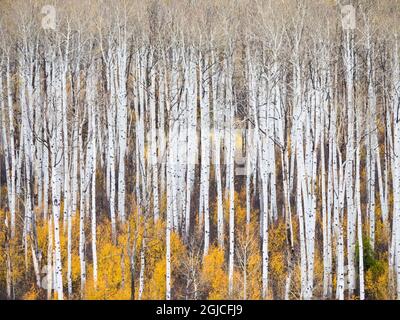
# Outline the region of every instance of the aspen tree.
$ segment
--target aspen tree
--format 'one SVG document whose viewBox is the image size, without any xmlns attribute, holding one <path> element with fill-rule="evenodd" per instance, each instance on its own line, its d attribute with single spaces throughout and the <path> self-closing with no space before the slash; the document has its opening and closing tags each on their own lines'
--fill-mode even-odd
<svg viewBox="0 0 400 320">
<path fill-rule="evenodd" d="M 51 106 L 50 113 L 52 128 L 52 134 L 50 138 L 51 168 L 52 209 L 53 213 L 54 229 L 54 245 L 55 243 L 54 257 L 55 291 L 56 289 L 58 299 L 63 299 L 63 290 L 62 273 L 60 239 L 60 229 L 59 224 L 61 200 L 61 185 L 62 175 L 61 168 L 62 146 L 62 118 L 62 98 L 61 67 L 59 62 L 53 64 L 54 71 L 53 69 L 52 81 L 54 88 L 54 104 Z"/>
<path fill-rule="evenodd" d="M 126 16 L 124 21 L 125 25 L 118 33 L 119 40 L 118 38 L 119 45 L 116 50 L 116 69 L 110 72 L 116 71 L 114 83 L 118 84 L 115 90 L 117 105 L 115 110 L 116 116 L 116 134 L 118 138 L 118 184 L 118 216 L 121 222 L 125 222 L 125 165 L 125 159 L 127 139 L 127 113 L 126 86 L 127 80 L 126 76 L 127 72 L 127 53 Z M 112 178 L 111 179 L 111 188 L 114 187 Z M 112 118 L 115 114 L 111 114 Z M 111 177 L 113 177 L 112 172 Z"/>
<path fill-rule="evenodd" d="M 232 83 L 232 78 L 233 70 L 232 61 L 226 61 L 226 67 L 225 100 L 225 108 L 228 120 L 228 134 L 229 138 L 228 142 L 229 154 L 227 166 L 228 176 L 227 182 L 229 193 L 229 260 L 228 267 L 229 289 L 229 295 L 232 296 L 233 292 L 233 283 L 234 263 L 235 241 L 234 237 L 235 225 L 235 212 L 234 199 L 235 195 L 234 182 L 235 168 L 234 164 L 235 156 L 235 134 L 234 121 L 235 111 Z"/>
<path fill-rule="evenodd" d="M 355 225 L 356 221 L 355 218 L 353 192 L 354 194 L 353 185 L 354 148 L 354 116 L 353 93 L 353 66 L 354 60 L 353 37 L 349 30 L 347 30 L 344 37 L 345 44 L 344 61 L 346 72 L 346 93 L 347 121 L 348 125 L 347 130 L 347 135 L 348 139 L 346 147 L 346 158 L 345 173 L 347 216 L 347 249 L 348 271 L 348 278 L 349 296 L 351 296 L 355 286 L 355 271 L 354 267 L 355 251 Z"/>
<path fill-rule="evenodd" d="M 186 66 L 187 70 L 186 72 L 187 94 L 186 96 L 187 100 L 186 105 L 188 116 L 188 135 L 187 158 L 186 204 L 185 213 L 185 233 L 186 239 L 188 242 L 190 227 L 191 205 L 192 191 L 194 187 L 195 178 L 196 150 L 195 146 L 197 145 L 197 80 L 195 56 L 193 50 L 189 50 Z"/>
<path fill-rule="evenodd" d="M 15 178 L 16 180 L 16 159 L 14 139 L 15 132 L 14 125 L 14 118 L 13 105 L 11 93 L 10 67 L 10 58 L 11 57 L 7 56 L 6 74 L 7 94 L 8 114 L 8 118 L 10 141 L 10 155 L 11 153 L 10 162 L 10 166 L 11 170 L 10 175 L 10 218 L 11 238 L 14 238 L 15 234 L 15 229 L 16 191 Z"/>
<path fill-rule="evenodd" d="M 355 168 L 356 172 L 355 183 L 355 198 L 357 214 L 357 231 L 358 251 L 359 267 L 358 265 L 359 281 L 359 292 L 360 300 L 365 300 L 364 270 L 364 256 L 363 247 L 362 224 L 362 217 L 360 195 L 360 143 L 359 143 L 361 128 L 360 121 L 361 123 L 361 115 L 358 113 L 356 123 L 356 158 L 355 160 L 356 164 Z"/>
<path fill-rule="evenodd" d="M 154 72 L 150 75 L 150 84 L 149 93 L 148 100 L 149 98 L 150 120 L 150 131 L 151 139 L 150 137 L 151 158 L 152 188 L 153 204 L 154 218 L 154 222 L 157 222 L 159 218 L 159 199 L 158 176 L 158 167 L 157 144 L 156 116 L 156 114 L 155 77 L 156 76 Z"/>
<path fill-rule="evenodd" d="M 200 194 L 200 216 L 204 216 L 204 255 L 208 254 L 210 239 L 209 197 L 210 155 L 210 128 L 209 123 L 210 119 L 209 96 L 209 82 L 210 76 L 204 71 L 209 69 L 207 57 L 200 56 L 200 85 L 200 111 L 201 115 L 200 119 L 201 133 L 201 163 Z"/>
<path fill-rule="evenodd" d="M 213 114 L 214 117 L 213 122 L 214 144 L 215 148 L 214 152 L 215 156 L 214 162 L 215 170 L 215 178 L 217 186 L 217 234 L 218 244 L 222 249 L 224 246 L 224 222 L 223 201 L 221 169 L 221 139 L 220 134 L 221 128 L 221 115 L 222 111 L 221 108 L 222 92 L 221 84 L 219 80 L 221 76 L 217 69 L 218 67 L 215 60 L 215 54 L 216 53 L 212 52 L 211 62 L 213 66 L 212 71 L 212 92 Z"/>
<path fill-rule="evenodd" d="M 398 41 L 396 37 L 395 46 L 393 50 L 393 83 L 392 87 L 393 93 L 392 104 L 393 130 L 393 187 L 396 191 L 400 186 L 400 160 L 399 156 L 400 148 L 399 144 L 400 134 L 400 124 L 399 120 L 400 118 L 398 106 L 400 102 L 399 87 L 400 89 L 400 71 L 398 53 Z M 400 198 L 397 192 L 392 193 L 394 197 L 393 218 L 392 241 L 393 254 L 392 262 L 396 280 L 396 298 L 400 300 L 400 259 L 398 258 L 400 255 L 400 233 L 399 229 L 400 223 Z"/>
</svg>

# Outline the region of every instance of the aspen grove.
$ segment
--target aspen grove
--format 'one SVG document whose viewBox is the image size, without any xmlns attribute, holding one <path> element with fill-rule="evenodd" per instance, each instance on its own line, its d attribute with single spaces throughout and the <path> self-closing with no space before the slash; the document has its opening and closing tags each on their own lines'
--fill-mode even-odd
<svg viewBox="0 0 400 320">
<path fill-rule="evenodd" d="M 186 0 L 2 1 L 0 10 L 0 299 L 400 299 L 400 2 L 396 0 L 375 1 L 291 0 Z M 344 5 L 355 10 L 354 27 L 347 25 Z M 47 19 L 55 19 L 55 28 L 49 28 Z M 54 9 L 54 16 L 43 9 L 49 6 Z"/>
</svg>

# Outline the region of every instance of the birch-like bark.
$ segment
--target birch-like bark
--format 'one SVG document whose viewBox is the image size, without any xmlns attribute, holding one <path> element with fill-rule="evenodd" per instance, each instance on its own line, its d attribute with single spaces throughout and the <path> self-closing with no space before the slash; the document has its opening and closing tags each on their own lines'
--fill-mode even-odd
<svg viewBox="0 0 400 320">
<path fill-rule="evenodd" d="M 107 144 L 107 175 L 109 175 L 109 189 L 106 190 L 109 195 L 109 201 L 112 235 L 112 240 L 115 245 L 116 241 L 116 228 L 115 205 L 116 182 L 115 181 L 115 112 L 116 92 L 115 87 L 115 70 L 114 58 L 109 50 L 107 58 L 106 67 L 107 89 L 109 93 L 109 98 L 107 110 L 106 114 L 107 120 L 107 133 L 108 137 Z"/>
<path fill-rule="evenodd" d="M 80 119 L 81 121 L 78 134 L 79 156 L 79 162 L 80 168 L 79 172 L 80 178 L 80 195 L 79 218 L 79 248 L 80 270 L 80 279 L 81 283 L 80 290 L 81 297 L 84 298 L 85 296 L 86 282 L 86 260 L 85 245 L 86 241 L 85 230 L 85 216 L 86 206 L 85 202 L 86 196 L 85 175 L 85 171 L 84 158 L 85 160 L 83 145 L 83 126 L 85 115 Z"/>
<path fill-rule="evenodd" d="M 145 278 L 144 274 L 145 270 L 145 257 L 146 247 L 145 240 L 146 242 L 145 236 L 142 241 L 142 245 L 140 257 L 140 266 L 139 285 L 138 300 L 141 300 L 142 298 L 143 293 L 144 289 L 144 282 Z"/>
<path fill-rule="evenodd" d="M 214 161 L 215 171 L 215 178 L 217 186 L 217 239 L 219 247 L 222 248 L 224 247 L 224 223 L 223 200 L 221 168 L 221 126 L 222 118 L 221 120 L 222 109 L 220 104 L 223 97 L 221 97 L 223 88 L 221 88 L 222 83 L 218 83 L 219 77 L 219 73 L 218 73 L 215 59 L 215 55 L 216 54 L 212 53 L 212 63 L 214 67 L 212 69 L 213 76 L 212 79 L 212 97 L 214 121 L 213 123 L 214 131 L 213 129 L 214 135 L 215 157 Z"/>
<path fill-rule="evenodd" d="M 262 78 L 260 79 L 258 107 L 259 111 L 258 118 L 259 116 L 260 129 L 263 133 L 260 139 L 259 149 L 261 185 L 260 203 L 261 203 L 260 223 L 262 244 L 262 298 L 266 299 L 268 295 L 268 264 L 269 260 L 268 245 L 268 233 L 269 211 L 269 190 L 268 186 L 270 181 L 269 179 L 270 159 L 268 154 L 269 150 L 269 137 L 270 133 L 269 120 L 269 111 L 268 80 L 264 79 L 268 76 L 262 73 Z"/>
<path fill-rule="evenodd" d="M 355 217 L 353 197 L 353 177 L 354 155 L 354 116 L 353 93 L 353 72 L 354 53 L 352 35 L 348 30 L 345 35 L 345 51 L 344 55 L 346 72 L 346 83 L 347 125 L 347 135 L 348 139 L 346 147 L 346 161 L 345 174 L 346 194 L 347 216 L 347 249 L 348 271 L 348 292 L 350 298 L 355 287 L 355 239 L 356 234 L 355 229 L 356 222 Z"/>
<path fill-rule="evenodd" d="M 166 300 L 171 300 L 171 242 L 172 220 L 172 203 L 173 199 L 171 187 L 171 162 L 170 147 L 168 142 L 167 177 L 167 205 L 166 228 Z"/>
<path fill-rule="evenodd" d="M 12 99 L 11 92 L 10 69 L 10 64 L 9 57 L 7 57 L 6 77 L 7 91 L 8 117 L 8 121 L 10 140 L 9 144 L 10 148 L 10 173 L 10 201 L 9 199 L 10 207 L 10 220 L 11 234 L 11 238 L 14 238 L 15 234 L 15 226 L 16 204 L 16 187 L 15 183 L 16 175 L 16 159 L 15 150 L 14 137 L 16 133 L 14 127 L 14 115 Z"/>
<path fill-rule="evenodd" d="M 377 134 L 376 132 L 377 128 L 375 123 L 376 115 L 376 108 L 375 83 L 373 56 L 373 45 L 372 47 L 369 31 L 369 27 L 367 27 L 367 63 L 368 85 L 368 109 L 367 114 L 369 115 L 368 124 L 368 129 L 369 133 L 367 139 L 368 143 L 367 150 L 367 161 L 368 201 L 369 233 L 370 242 L 372 249 L 374 249 L 375 243 L 375 174 L 377 150 L 379 151 L 377 143 Z"/>
<path fill-rule="evenodd" d="M 57 293 L 57 298 L 62 301 L 63 297 L 63 289 L 62 274 L 61 255 L 60 232 L 59 222 L 61 201 L 62 170 L 61 172 L 62 158 L 62 83 L 60 66 L 53 65 L 55 75 L 53 75 L 53 84 L 55 92 L 54 103 L 52 106 L 50 114 L 52 125 L 52 132 L 50 145 L 51 159 L 51 179 L 52 201 L 52 205 L 54 229 L 54 238 L 55 250 L 54 254 L 55 258 L 54 265 L 55 263 L 55 289 Z"/>
<path fill-rule="evenodd" d="M 392 173 L 393 181 L 393 190 L 400 190 L 400 134 L 400 111 L 398 107 L 400 104 L 400 73 L 398 44 L 398 40 L 396 39 L 395 47 L 393 51 L 393 71 L 392 101 L 393 131 L 393 149 L 392 153 L 393 165 L 393 175 Z M 392 261 L 396 282 L 396 298 L 400 300 L 400 196 L 399 192 L 393 192 L 393 216 L 392 239 Z"/>
<path fill-rule="evenodd" d="M 235 226 L 235 210 L 234 199 L 235 195 L 234 184 L 235 165 L 234 167 L 235 151 L 235 141 L 234 126 L 235 108 L 233 98 L 232 78 L 233 72 L 232 68 L 233 68 L 231 60 L 226 63 L 226 77 L 225 88 L 226 92 L 225 103 L 226 103 L 225 108 L 228 121 L 228 138 L 229 136 L 228 145 L 229 155 L 227 164 L 228 178 L 227 183 L 229 195 L 229 251 L 228 274 L 228 291 L 230 296 L 232 297 L 233 291 L 234 255 L 235 249 L 235 232 L 234 234 Z"/>
<path fill-rule="evenodd" d="M 200 189 L 200 216 L 204 215 L 204 255 L 208 254 L 210 239 L 210 228 L 209 205 L 209 193 L 210 159 L 210 127 L 209 123 L 210 119 L 209 108 L 209 82 L 210 76 L 204 71 L 209 69 L 207 57 L 200 56 L 200 66 L 201 70 L 200 77 L 200 97 L 201 97 L 200 101 L 201 145 L 201 166 Z"/>
<path fill-rule="evenodd" d="M 90 116 L 89 122 L 90 142 L 91 146 L 88 150 L 87 156 L 90 160 L 90 167 L 86 169 L 90 171 L 91 183 L 90 187 L 91 191 L 91 227 L 92 249 L 93 271 L 93 278 L 94 288 L 97 289 L 98 270 L 97 259 L 97 244 L 96 237 L 97 239 L 96 220 L 96 171 L 97 153 L 96 140 L 97 136 L 96 127 L 97 110 L 96 105 L 96 97 L 97 93 L 96 86 L 97 85 L 95 73 L 96 73 L 95 65 L 93 63 L 89 70 L 87 87 L 88 89 L 87 93 L 88 107 L 90 111 L 89 118 Z"/>
<path fill-rule="evenodd" d="M 361 132 L 361 117 L 359 113 L 357 117 L 356 144 L 356 149 L 355 160 L 356 164 L 355 168 L 356 172 L 355 181 L 355 198 L 357 214 L 357 230 L 358 252 L 358 265 L 359 287 L 359 294 L 360 300 L 365 300 L 364 270 L 364 254 L 363 250 L 362 219 L 361 205 L 360 174 L 361 169 L 360 164 L 361 155 L 360 157 L 360 143 L 359 143 Z"/>
<path fill-rule="evenodd" d="M 117 98 L 116 121 L 116 128 L 118 139 L 118 147 L 119 153 L 118 162 L 118 216 L 121 222 L 125 223 L 125 157 L 127 145 L 127 94 L 126 90 L 127 80 L 126 76 L 127 72 L 127 54 L 126 31 L 126 26 L 120 33 L 120 45 L 117 49 L 117 65 L 118 73 L 115 75 L 118 86 L 116 89 Z M 111 172 L 111 188 L 113 188 L 113 175 Z"/>
<path fill-rule="evenodd" d="M 187 165 L 186 195 L 185 223 L 185 231 L 186 241 L 189 240 L 190 233 L 191 204 L 192 192 L 195 180 L 195 167 L 197 154 L 196 150 L 197 140 L 197 84 L 196 63 L 194 54 L 191 50 L 186 64 L 187 71 L 186 80 L 186 88 L 187 92 L 186 95 L 187 100 L 186 104 L 188 121 L 188 128 Z"/>
<path fill-rule="evenodd" d="M 156 116 L 156 103 L 155 86 L 156 76 L 154 70 L 150 76 L 150 84 L 149 93 L 148 100 L 149 98 L 150 116 L 150 131 L 151 139 L 150 137 L 151 160 L 152 189 L 154 220 L 155 224 L 159 218 L 159 207 L 158 168 L 157 142 Z"/>
</svg>

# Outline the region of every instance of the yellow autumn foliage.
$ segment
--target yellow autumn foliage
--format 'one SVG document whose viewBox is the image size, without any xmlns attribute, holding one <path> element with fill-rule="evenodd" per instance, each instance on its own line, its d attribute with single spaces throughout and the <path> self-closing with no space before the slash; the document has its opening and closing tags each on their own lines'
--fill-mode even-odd
<svg viewBox="0 0 400 320">
<path fill-rule="evenodd" d="M 227 297 L 228 291 L 228 280 L 227 273 L 224 267 L 224 253 L 222 249 L 215 247 L 211 247 L 207 256 L 204 257 L 202 273 L 202 279 L 207 285 L 209 289 L 208 299 L 216 300 L 217 299 L 223 299 Z"/>
</svg>

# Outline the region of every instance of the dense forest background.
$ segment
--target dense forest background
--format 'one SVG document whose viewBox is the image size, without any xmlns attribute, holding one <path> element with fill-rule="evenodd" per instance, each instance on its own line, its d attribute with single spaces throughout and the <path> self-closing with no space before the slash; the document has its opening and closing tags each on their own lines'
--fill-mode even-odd
<svg viewBox="0 0 400 320">
<path fill-rule="evenodd" d="M 222 0 L 14 1 L 0 0 L 0 299 L 400 299 L 400 94 L 400 1 L 258 0 Z"/>
</svg>

